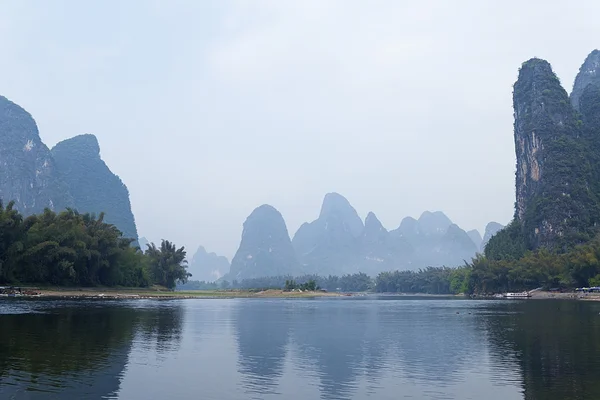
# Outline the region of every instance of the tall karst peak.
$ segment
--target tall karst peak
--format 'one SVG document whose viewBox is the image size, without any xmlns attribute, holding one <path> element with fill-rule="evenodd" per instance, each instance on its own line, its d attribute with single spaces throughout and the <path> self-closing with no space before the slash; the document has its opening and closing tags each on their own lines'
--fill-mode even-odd
<svg viewBox="0 0 600 400">
<path fill-rule="evenodd" d="M 481 235 L 477 229 L 475 229 L 468 231 L 467 234 L 471 239 L 476 246 L 477 249 L 480 249 L 483 239 Z"/>
<path fill-rule="evenodd" d="M 354 263 L 354 258 L 358 252 L 358 241 L 364 229 L 363 222 L 346 198 L 337 193 L 328 193 L 323 201 L 319 217 L 312 222 L 303 224 L 294 235 L 293 242 L 294 248 L 302 264 L 308 267 L 307 272 L 320 273 L 344 273 L 343 268 Z"/>
<path fill-rule="evenodd" d="M 515 149 L 517 162 L 516 175 L 516 195 L 514 221 L 493 236 L 486 245 L 484 237 L 485 255 L 493 259 L 519 258 L 528 250 L 534 250 L 541 247 L 560 252 L 567 251 L 574 246 L 585 242 L 597 234 L 600 217 L 600 153 L 598 116 L 600 104 L 600 93 L 597 88 L 600 59 L 600 52 L 594 50 L 584 62 L 576 79 L 573 92 L 570 99 L 552 70 L 549 63 L 543 60 L 533 59 L 523 63 L 513 92 Z"/>
<path fill-rule="evenodd" d="M 201 281 L 212 282 L 217 280 L 229 272 L 230 266 L 229 260 L 223 256 L 219 256 L 213 252 L 207 252 L 203 246 L 199 246 L 197 250 L 189 264 L 188 270 L 192 275 L 191 279 Z"/>
<path fill-rule="evenodd" d="M 65 181 L 74 200 L 75 207 L 79 212 L 98 214 L 105 212 L 105 221 L 114 225 L 122 232 L 125 237 L 137 240 L 137 231 L 133 214 L 131 208 L 128 189 L 117 175 L 113 174 L 108 167 L 100 157 L 100 147 L 97 139 L 94 135 L 86 134 L 67 139 L 59 143 L 51 150 L 58 170 Z"/>
<path fill-rule="evenodd" d="M 300 269 L 289 236 L 285 222 L 280 212 L 270 205 L 265 204 L 254 209 L 243 224 L 243 231 L 240 245 L 231 263 L 230 273 L 227 275 L 227 279 L 235 279 L 239 280 L 267 276 L 300 275 Z"/>
<path fill-rule="evenodd" d="M 398 228 L 392 231 L 392 233 L 402 236 L 413 236 L 418 234 L 418 221 L 414 218 L 410 216 L 403 218 Z"/>
<path fill-rule="evenodd" d="M 586 148 L 580 137 L 580 123 L 566 93 L 547 61 L 533 59 L 523 64 L 514 87 L 513 99 L 515 122 L 514 135 L 517 161 L 516 182 L 516 218 L 523 223 L 524 233 L 529 247 L 534 248 L 541 246 L 552 248 L 558 245 L 558 241 L 570 241 L 569 237 L 577 236 L 575 219 L 571 217 L 576 214 L 578 218 L 589 219 L 591 210 L 582 205 L 594 202 L 588 189 L 591 177 L 591 173 L 582 160 L 586 159 Z"/>
<path fill-rule="evenodd" d="M 15 201 L 16 208 L 26 215 L 42 212 L 46 207 L 56 211 L 73 206 L 73 200 L 55 165 L 49 150 L 41 141 L 36 123 L 30 114 L 21 107 L 4 97 L 0 95 L 0 199 L 5 203 Z"/>
<path fill-rule="evenodd" d="M 583 91 L 579 100 L 579 110 L 581 114 L 587 134 L 595 138 L 600 137 L 600 133 L 597 128 L 600 127 L 600 84 L 589 84 Z"/>
<path fill-rule="evenodd" d="M 428 211 L 423 212 L 418 221 L 418 228 L 420 234 L 429 235 L 443 235 L 447 230 L 450 225 L 452 225 L 452 221 L 441 211 L 432 212 Z"/>
<path fill-rule="evenodd" d="M 325 195 L 322 205 L 319 217 L 320 220 L 337 219 L 341 220 L 354 237 L 358 237 L 361 233 L 363 228 L 363 223 L 356 211 L 345 197 L 337 193 L 333 192 Z"/>
<path fill-rule="evenodd" d="M 372 238 L 385 237 L 388 235 L 388 231 L 384 228 L 382 224 L 373 212 L 369 212 L 365 220 L 364 231 L 363 229 L 362 237 Z"/>
<path fill-rule="evenodd" d="M 65 140 L 58 143 L 52 150 L 54 154 L 65 151 L 70 152 L 75 151 L 86 157 L 100 159 L 100 148 L 98 140 L 94 134 L 82 134 Z"/>
<path fill-rule="evenodd" d="M 586 87 L 591 84 L 596 85 L 600 85 L 600 50 L 593 50 L 587 57 L 581 66 L 579 72 L 576 77 L 574 83 L 573 90 L 570 97 L 571 99 L 571 103 L 576 110 L 581 111 L 580 99 Z"/>
</svg>

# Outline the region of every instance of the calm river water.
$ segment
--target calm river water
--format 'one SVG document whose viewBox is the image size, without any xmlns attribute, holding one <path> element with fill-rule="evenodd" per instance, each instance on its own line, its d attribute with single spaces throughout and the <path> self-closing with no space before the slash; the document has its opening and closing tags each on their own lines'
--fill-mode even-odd
<svg viewBox="0 0 600 400">
<path fill-rule="evenodd" d="M 600 399 L 600 303 L 567 301 L 504 300 L 496 301 L 366 296 L 362 298 L 299 299 L 295 300 L 267 299 L 87 301 L 38 301 L 0 300 L 0 399 L 120 399 L 124 400 L 207 399 L 223 400 L 246 399 L 483 399 L 487 400 L 530 399 L 558 400 L 573 399 Z"/>
</svg>

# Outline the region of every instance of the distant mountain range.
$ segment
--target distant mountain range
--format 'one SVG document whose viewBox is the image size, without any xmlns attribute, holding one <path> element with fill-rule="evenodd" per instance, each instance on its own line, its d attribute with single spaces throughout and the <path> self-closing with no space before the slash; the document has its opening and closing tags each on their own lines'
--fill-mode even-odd
<svg viewBox="0 0 600 400">
<path fill-rule="evenodd" d="M 226 257 L 220 256 L 213 252 L 207 252 L 203 246 L 199 246 L 199 247 L 189 263 L 188 270 L 192 275 L 191 280 L 210 282 L 216 281 L 229 272 L 230 268 L 230 262 Z"/>
<path fill-rule="evenodd" d="M 283 217 L 273 206 L 263 205 L 254 210 L 245 222 L 240 246 L 232 261 L 230 273 L 224 277 L 229 280 L 239 280 L 264 276 L 316 274 L 321 275 L 340 275 L 359 272 L 375 275 L 382 271 L 416 269 L 432 266 L 458 266 L 469 260 L 483 249 L 488 240 L 504 226 L 494 222 L 488 224 L 483 238 L 477 230 L 466 232 L 454 223 L 443 212 L 425 212 L 417 219 L 405 217 L 397 229 L 389 231 L 384 227 L 373 212 L 368 213 L 364 223 L 346 198 L 337 193 L 330 193 L 325 196 L 318 219 L 302 224 L 291 241 Z"/>
<path fill-rule="evenodd" d="M 137 240 L 137 230 L 131 209 L 128 190 L 119 177 L 112 173 L 100 156 L 100 148 L 95 135 L 82 135 L 60 142 L 50 151 L 40 138 L 37 126 L 32 116 L 21 107 L 0 95 L 0 160 L 2 167 L 0 171 L 0 198 L 5 204 L 11 201 L 15 201 L 15 207 L 25 216 L 41 213 L 46 208 L 56 211 L 73 208 L 82 213 L 105 214 L 104 220 L 116 226 L 126 237 Z"/>
</svg>

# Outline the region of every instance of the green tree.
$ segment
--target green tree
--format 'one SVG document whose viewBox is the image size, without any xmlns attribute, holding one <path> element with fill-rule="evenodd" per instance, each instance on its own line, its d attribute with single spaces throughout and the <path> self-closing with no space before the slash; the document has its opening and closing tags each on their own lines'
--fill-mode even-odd
<svg viewBox="0 0 600 400">
<path fill-rule="evenodd" d="M 145 254 L 148 258 L 150 269 L 155 283 L 162 285 L 170 289 L 175 289 L 177 282 L 186 283 L 191 274 L 187 272 L 187 261 L 185 260 L 186 254 L 184 247 L 177 249 L 174 244 L 166 240 L 162 240 L 160 248 L 157 248 L 154 243 L 149 243 Z"/>
</svg>

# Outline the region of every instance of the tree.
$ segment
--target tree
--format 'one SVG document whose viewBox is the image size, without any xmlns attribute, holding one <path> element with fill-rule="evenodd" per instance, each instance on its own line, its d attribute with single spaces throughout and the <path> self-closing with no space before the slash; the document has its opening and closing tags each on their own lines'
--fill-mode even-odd
<svg viewBox="0 0 600 400">
<path fill-rule="evenodd" d="M 151 273 L 155 283 L 162 285 L 170 289 L 175 289 L 177 282 L 186 283 L 191 274 L 187 272 L 187 261 L 185 260 L 186 254 L 184 247 L 177 249 L 174 244 L 166 240 L 162 240 L 160 248 L 157 248 L 153 242 L 147 245 L 146 255 L 149 263 Z"/>
<path fill-rule="evenodd" d="M 290 280 L 286 280 L 285 283 L 284 290 L 287 291 L 291 291 L 297 288 L 298 286 L 294 280 L 292 279 Z"/>
</svg>

